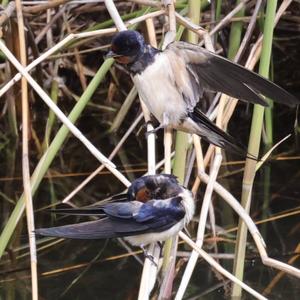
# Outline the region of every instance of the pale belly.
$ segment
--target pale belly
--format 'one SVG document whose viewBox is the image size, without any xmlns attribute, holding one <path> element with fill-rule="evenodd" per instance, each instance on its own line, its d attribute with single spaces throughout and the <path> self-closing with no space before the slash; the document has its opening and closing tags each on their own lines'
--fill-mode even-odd
<svg viewBox="0 0 300 300">
<path fill-rule="evenodd" d="M 134 246 L 136 246 L 147 245 L 151 243 L 160 241 L 164 241 L 171 237 L 175 235 L 183 228 L 184 224 L 184 220 L 182 220 L 169 229 L 163 232 L 158 232 L 142 234 L 134 236 L 124 237 L 124 239 Z"/>
<path fill-rule="evenodd" d="M 161 123 L 163 123 L 163 116 L 166 115 L 169 124 L 175 126 L 179 124 L 181 120 L 186 114 L 186 104 L 181 95 L 178 91 L 172 79 L 171 69 L 167 61 L 162 59 L 158 59 L 157 63 L 151 65 L 143 72 L 134 76 L 133 80 L 138 91 L 139 95 L 149 110 L 157 119 Z"/>
</svg>

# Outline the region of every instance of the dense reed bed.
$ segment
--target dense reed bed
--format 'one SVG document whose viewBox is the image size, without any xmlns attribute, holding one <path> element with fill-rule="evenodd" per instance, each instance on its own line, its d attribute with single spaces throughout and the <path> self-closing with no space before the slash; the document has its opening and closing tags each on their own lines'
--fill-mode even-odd
<svg viewBox="0 0 300 300">
<path fill-rule="evenodd" d="M 141 31 L 150 44 L 163 49 L 171 41 L 182 40 L 201 45 L 270 78 L 300 99 L 299 77 L 299 57 L 300 5 L 298 1 L 207 1 L 201 0 L 175 1 L 100 1 L 96 0 L 12 1 L 2 0 L 0 55 L 0 109 L 0 204 L 1 224 L 0 247 L 0 296 L 4 299 L 176 299 L 238 299 L 243 295 L 260 299 L 298 299 L 299 255 L 299 157 L 297 109 L 270 103 L 270 108 L 248 105 L 224 95 L 205 94 L 198 106 L 220 127 L 227 130 L 248 148 L 248 152 L 259 157 L 261 161 L 241 157 L 202 142 L 198 137 L 166 129 L 155 134 L 144 134 L 158 125 L 142 105 L 129 75 L 111 59 L 104 59 L 115 31 L 130 28 Z M 74 241 L 50 238 L 36 238 L 33 233 L 35 228 L 83 221 L 78 217 L 57 217 L 46 211 L 62 203 L 73 207 L 93 204 L 125 189 L 131 181 L 147 173 L 151 174 L 163 172 L 173 174 L 194 193 L 197 206 L 197 212 L 189 228 L 190 238 L 184 232 L 166 242 L 162 253 L 157 245 L 150 245 L 149 252 L 158 259 L 163 254 L 157 267 L 143 257 L 142 252 L 119 239 L 108 241 Z"/>
</svg>

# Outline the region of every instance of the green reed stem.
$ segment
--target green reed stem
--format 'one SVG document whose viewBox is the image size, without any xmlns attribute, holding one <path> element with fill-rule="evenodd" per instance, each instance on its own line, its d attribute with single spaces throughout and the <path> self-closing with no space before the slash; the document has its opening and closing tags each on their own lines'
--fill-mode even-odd
<svg viewBox="0 0 300 300">
<path fill-rule="evenodd" d="M 242 38 L 243 25 L 244 26 L 243 22 L 232 22 L 230 29 L 229 44 L 228 53 L 228 57 L 231 61 L 234 59 L 239 48 Z M 235 220 L 234 213 L 231 208 L 225 203 L 222 200 L 220 203 L 222 212 L 221 217 L 223 226 L 228 226 L 234 224 Z M 224 247 L 225 253 L 232 253 L 233 249 L 233 245 L 228 244 L 230 243 L 225 243 Z M 217 10 L 221 8 L 221 3 L 219 3 L 223 1 L 218 1 L 219 8 L 217 5 L 216 19 L 219 20 L 221 12 Z M 242 8 L 235 16 L 243 17 L 246 9 Z M 231 263 L 225 260 L 222 264 L 228 268 L 231 268 Z M 237 5 L 242 1 L 237 0 L 236 5 Z M 223 185 L 225 185 L 228 183 L 224 180 Z"/>
<path fill-rule="evenodd" d="M 276 0 L 272 1 L 268 1 L 267 4 L 264 28 L 264 36 L 261 56 L 259 68 L 259 72 L 263 77 L 268 77 L 269 73 L 270 62 L 272 46 L 274 23 L 277 4 Z M 248 153 L 258 157 L 260 144 L 263 121 L 264 113 L 264 107 L 258 105 L 254 105 L 250 136 L 248 147 Z M 234 275 L 241 280 L 243 280 L 244 264 L 247 236 L 247 229 L 244 223 L 240 219 L 239 225 L 235 255 L 234 270 Z M 246 162 L 243 181 L 241 205 L 249 212 L 250 211 L 251 199 L 253 185 L 256 172 L 255 173 L 256 161 L 247 158 Z M 242 291 L 240 287 L 234 284 L 232 294 L 234 299 L 241 296 Z"/>
<path fill-rule="evenodd" d="M 39 162 L 33 173 L 31 177 L 31 182 L 32 194 L 33 196 L 38 187 L 49 167 L 68 135 L 69 131 L 67 127 L 63 125 L 59 130 L 49 147 Z M 86 106 L 97 88 L 104 78 L 106 74 L 109 70 L 113 63 L 113 59 L 109 59 L 105 61 L 97 72 L 85 91 L 80 98 L 69 115 L 69 120 L 74 124 Z M 22 194 L 15 207 L 8 221 L 1 234 L 0 239 L 0 258 L 1 258 L 8 243 L 24 211 L 25 205 L 24 199 L 24 195 Z"/>
<path fill-rule="evenodd" d="M 238 50 L 240 45 L 243 28 L 243 22 L 241 21 L 237 21 L 239 22 L 234 22 L 232 23 L 230 32 L 229 41 L 228 57 L 231 61 L 234 58 Z M 234 16 L 237 17 L 243 17 L 245 12 L 245 8 L 243 8 Z M 242 0 L 239 0 L 235 3 L 238 5 L 241 1 Z"/>
</svg>

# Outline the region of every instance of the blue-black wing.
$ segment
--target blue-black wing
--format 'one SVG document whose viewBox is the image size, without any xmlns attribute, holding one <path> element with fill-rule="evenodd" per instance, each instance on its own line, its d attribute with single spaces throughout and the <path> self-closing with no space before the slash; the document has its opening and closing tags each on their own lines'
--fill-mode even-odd
<svg viewBox="0 0 300 300">
<path fill-rule="evenodd" d="M 220 56 L 210 52 L 200 46 L 182 42 L 174 42 L 167 47 L 167 49 L 173 51 L 179 56 L 183 58 L 187 66 L 193 84 L 193 88 L 198 89 L 197 95 L 201 95 L 204 89 L 221 92 L 235 98 L 264 106 L 269 106 L 262 95 L 270 98 L 276 102 L 292 106 L 299 105 L 300 101 L 295 97 L 279 86 L 265 78 L 251 71 Z M 191 111 L 196 105 L 199 99 L 185 99 Z"/>
<path fill-rule="evenodd" d="M 109 203 L 100 208 L 106 214 L 107 218 L 95 221 L 50 228 L 45 228 L 37 229 L 36 233 L 40 235 L 79 239 L 97 239 L 129 236 L 153 232 L 160 232 L 169 229 L 183 218 L 185 214 L 184 208 L 180 203 L 182 199 L 179 196 L 164 200 L 153 200 L 143 203 L 136 201 L 117 203 Z"/>
</svg>

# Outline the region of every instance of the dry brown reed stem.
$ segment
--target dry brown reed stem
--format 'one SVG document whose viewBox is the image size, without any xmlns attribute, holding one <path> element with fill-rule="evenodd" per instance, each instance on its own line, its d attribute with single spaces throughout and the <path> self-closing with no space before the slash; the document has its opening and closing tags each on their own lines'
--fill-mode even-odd
<svg viewBox="0 0 300 300">
<path fill-rule="evenodd" d="M 164 172 L 168 174 L 172 173 L 171 172 L 171 158 L 172 138 L 172 132 L 173 132 L 172 128 L 168 127 L 164 129 L 164 157 L 165 161 Z M 176 21 L 174 18 L 174 12 L 172 5 L 167 7 L 167 12 L 169 15 L 169 20 L 171 20 L 169 24 L 170 28 L 171 31 L 176 32 Z"/>
<path fill-rule="evenodd" d="M 163 251 L 162 274 L 163 279 L 160 288 L 158 299 L 170 299 L 172 294 L 172 289 L 174 277 L 177 247 L 179 237 L 175 236 L 170 238 L 165 242 Z M 168 17 L 169 29 L 167 33 L 164 38 L 162 49 L 164 50 L 167 46 L 169 44 L 175 41 L 176 37 L 176 29 L 175 6 L 173 0 L 168 1 L 164 0 L 161 1 L 166 8 Z M 165 173 L 171 173 L 171 158 L 172 136 L 172 129 L 168 126 L 164 131 L 164 143 Z"/>
<path fill-rule="evenodd" d="M 11 17 L 15 10 L 15 8 L 16 6 L 14 1 L 11 2 L 10 1 L 1 13 L 0 16 L 0 27 Z M 1 32 L 0 37 L 2 37 L 2 29 L 1 27 Z"/>
<path fill-rule="evenodd" d="M 163 280 L 160 286 L 160 290 L 159 292 L 158 299 L 169 299 L 171 296 L 175 270 L 176 255 L 177 249 L 178 240 L 177 236 L 175 236 L 170 238 L 165 242 L 163 252 L 162 274 Z M 175 41 L 176 35 L 176 25 L 175 10 L 174 1 L 161 1 L 166 8 L 167 13 L 168 17 L 169 29 L 164 38 L 162 49 L 164 50 L 167 46 L 169 44 Z M 164 169 L 165 173 L 171 173 L 171 156 L 172 138 L 172 134 L 173 130 L 168 126 L 164 131 L 164 149 L 165 167 Z M 181 159 L 185 159 L 184 157 Z"/>
<path fill-rule="evenodd" d="M 176 19 L 177 22 L 185 27 L 190 30 L 197 34 L 200 38 L 201 37 L 207 33 L 207 31 L 199 25 L 197 25 L 193 23 L 192 22 L 175 11 L 175 15 Z"/>
<path fill-rule="evenodd" d="M 52 26 L 65 12 L 65 7 L 61 7 L 58 12 L 54 15 L 41 31 L 39 32 L 35 38 L 35 43 L 38 44 L 43 38 L 46 33 L 47 35 L 47 33 Z"/>
<path fill-rule="evenodd" d="M 29 133 L 29 114 L 28 91 L 28 86 L 26 78 L 22 77 L 21 81 L 22 99 L 22 167 L 23 183 L 26 209 L 27 227 L 29 239 L 30 251 L 31 273 L 32 300 L 38 300 L 38 287 L 37 266 L 36 247 L 36 243 L 34 231 L 35 229 L 34 222 L 34 218 L 30 179 L 29 149 L 28 141 Z M 27 62 L 26 51 L 25 32 L 24 23 L 22 12 L 22 7 L 21 0 L 16 0 L 16 6 L 18 26 L 19 39 L 20 55 L 20 61 L 23 66 L 26 66 Z"/>
<path fill-rule="evenodd" d="M 166 13 L 168 17 L 169 29 L 167 33 L 165 34 L 163 43 L 162 47 L 162 51 L 163 50 L 171 43 L 175 40 L 176 36 L 176 25 L 175 8 L 173 0 L 161 0 L 162 3 L 165 8 L 166 6 Z"/>
<path fill-rule="evenodd" d="M 71 1 L 72 0 L 53 0 L 49 2 L 44 4 L 36 5 L 28 7 L 23 7 L 23 12 L 26 13 L 37 13 L 41 11 L 56 7 Z"/>
</svg>

